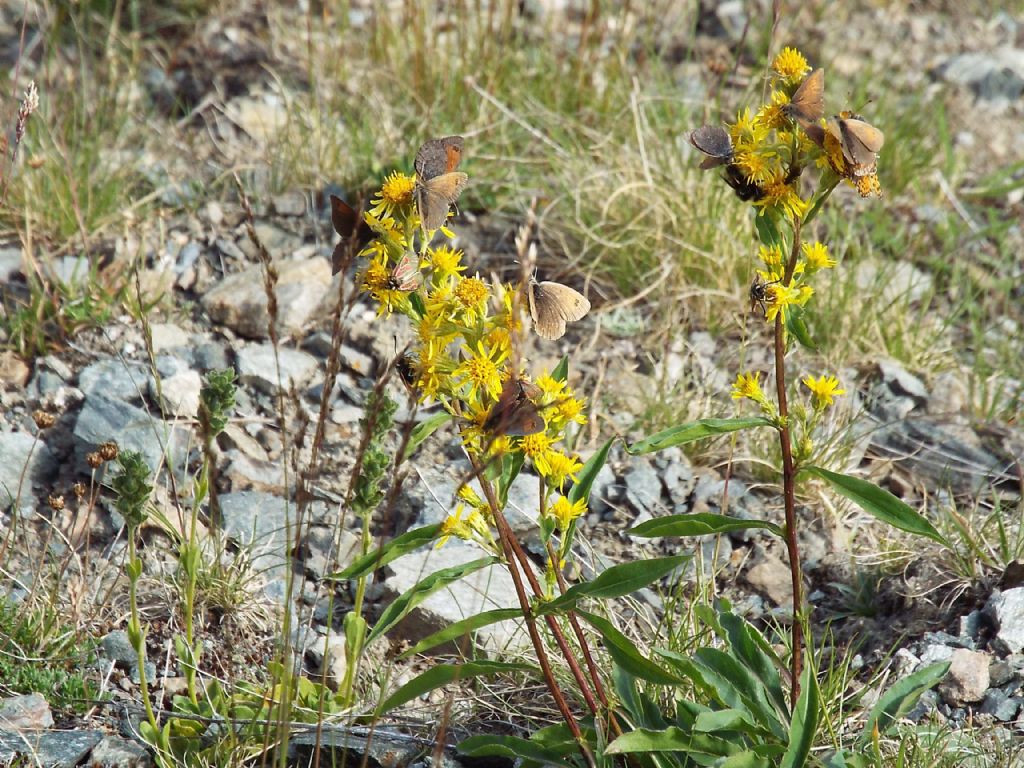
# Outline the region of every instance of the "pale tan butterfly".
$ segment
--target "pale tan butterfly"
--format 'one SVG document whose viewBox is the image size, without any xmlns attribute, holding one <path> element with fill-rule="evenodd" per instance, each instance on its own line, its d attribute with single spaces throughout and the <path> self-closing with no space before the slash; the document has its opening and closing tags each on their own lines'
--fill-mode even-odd
<svg viewBox="0 0 1024 768">
<path fill-rule="evenodd" d="M 592 304 L 581 294 L 572 288 L 555 282 L 530 280 L 528 291 L 529 308 L 536 332 L 542 338 L 552 341 L 561 337 L 566 333 L 566 324 L 581 319 L 589 312 Z"/>
<path fill-rule="evenodd" d="M 468 181 L 467 174 L 455 171 L 461 159 L 463 140 L 462 136 L 450 136 L 426 141 L 418 150 L 414 166 L 416 173 L 416 182 L 414 194 L 424 232 L 436 230 L 445 223 L 451 205 L 455 202 Z"/>
</svg>

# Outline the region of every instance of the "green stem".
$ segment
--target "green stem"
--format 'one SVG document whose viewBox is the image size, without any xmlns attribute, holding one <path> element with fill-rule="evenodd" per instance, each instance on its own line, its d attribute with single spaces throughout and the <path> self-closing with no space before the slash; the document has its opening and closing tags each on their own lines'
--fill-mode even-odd
<svg viewBox="0 0 1024 768">
<path fill-rule="evenodd" d="M 140 623 L 137 602 L 137 584 L 141 569 L 141 561 L 138 560 L 136 552 L 136 538 L 137 528 L 131 527 L 128 533 L 129 594 L 130 608 L 130 629 L 129 636 L 135 649 L 140 683 L 140 690 L 148 721 L 156 733 L 161 732 L 151 705 L 145 668 L 146 655 L 145 650 L 145 635 Z"/>
</svg>

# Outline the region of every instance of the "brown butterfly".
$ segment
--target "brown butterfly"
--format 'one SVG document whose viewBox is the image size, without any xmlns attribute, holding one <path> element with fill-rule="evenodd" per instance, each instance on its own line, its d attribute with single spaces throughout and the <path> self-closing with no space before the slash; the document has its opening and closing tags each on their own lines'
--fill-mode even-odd
<svg viewBox="0 0 1024 768">
<path fill-rule="evenodd" d="M 498 399 L 482 425 L 484 431 L 495 436 L 524 436 L 539 433 L 546 428 L 545 422 L 533 400 L 541 395 L 541 391 L 537 386 L 526 380 L 513 375 L 504 384 Z"/>
<path fill-rule="evenodd" d="M 700 168 L 709 169 L 720 165 L 732 163 L 734 154 L 730 134 L 720 126 L 709 126 L 705 125 L 691 132 L 689 138 L 692 145 L 707 156 L 701 163 Z"/>
<path fill-rule="evenodd" d="M 330 195 L 332 225 L 336 232 L 342 239 L 336 246 L 332 255 L 332 274 L 336 274 L 343 269 L 345 264 L 351 255 L 360 252 L 374 237 L 374 232 L 362 216 L 364 201 L 360 200 L 358 207 L 354 208 L 335 195 Z"/>
<path fill-rule="evenodd" d="M 422 274 L 419 269 L 418 259 L 406 252 L 389 274 L 386 286 L 388 290 L 407 292 L 415 291 L 422 284 Z"/>
<path fill-rule="evenodd" d="M 591 307 L 590 302 L 579 292 L 567 286 L 549 281 L 538 282 L 533 278 L 528 285 L 528 298 L 530 311 L 537 334 L 547 340 L 555 340 L 565 335 L 567 323 L 577 321 L 586 315 Z"/>
<path fill-rule="evenodd" d="M 436 230 L 445 223 L 451 205 L 455 202 L 468 181 L 468 175 L 456 170 L 461 160 L 464 139 L 460 136 L 450 136 L 426 141 L 419 149 L 415 160 L 416 182 L 414 193 L 424 232 Z"/>
<path fill-rule="evenodd" d="M 868 175 L 876 171 L 877 154 L 884 144 L 884 133 L 862 119 L 861 115 L 845 111 L 830 119 L 827 124 L 826 129 L 839 144 L 846 162 L 854 176 Z"/>
<path fill-rule="evenodd" d="M 818 122 L 824 116 L 824 70 L 816 69 L 804 81 L 793 94 L 788 104 L 782 106 L 782 112 L 789 118 L 797 122 L 805 128 Z"/>
</svg>

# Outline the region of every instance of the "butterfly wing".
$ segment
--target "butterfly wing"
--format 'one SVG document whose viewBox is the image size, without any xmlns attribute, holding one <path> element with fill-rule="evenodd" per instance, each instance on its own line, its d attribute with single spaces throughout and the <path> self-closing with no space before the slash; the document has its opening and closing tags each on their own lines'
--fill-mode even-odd
<svg viewBox="0 0 1024 768">
<path fill-rule="evenodd" d="M 418 260 L 406 253 L 405 253 L 391 272 L 390 280 L 393 290 L 397 290 L 407 292 L 415 290 L 422 284 L 422 274 L 419 268 Z"/>
<path fill-rule="evenodd" d="M 824 113 L 824 69 L 817 69 L 797 88 L 788 104 L 783 108 L 785 113 L 803 125 L 817 123 L 822 117 Z"/>
<path fill-rule="evenodd" d="M 425 182 L 440 175 L 453 172 L 457 167 L 460 161 L 464 140 L 462 136 L 448 136 L 441 138 L 428 140 L 419 149 L 414 163 L 414 167 L 418 181 Z"/>
<path fill-rule="evenodd" d="M 703 126 L 690 133 L 689 140 L 694 147 L 708 156 L 701 162 L 700 167 L 706 169 L 729 163 L 733 158 L 733 149 L 730 136 L 726 130 L 720 126 Z"/>
<path fill-rule="evenodd" d="M 535 389 L 534 385 L 512 376 L 504 385 L 498 399 L 483 424 L 484 431 L 497 436 L 504 435 L 514 437 L 535 434 L 544 430 L 546 425 L 540 411 L 527 394 L 527 387 Z"/>
<path fill-rule="evenodd" d="M 878 129 L 864 121 L 852 118 L 838 120 L 838 126 L 841 134 L 843 151 L 847 160 L 859 165 L 872 165 L 876 160 L 876 155 L 884 143 L 884 134 Z"/>
<path fill-rule="evenodd" d="M 353 207 L 335 195 L 330 195 L 331 212 L 332 224 L 336 232 L 343 239 L 336 246 L 332 254 L 332 274 L 336 274 L 343 269 L 351 255 L 360 251 L 373 239 L 374 233 L 372 229 L 366 222 L 362 215 L 364 201 L 360 201 L 358 208 Z"/>
<path fill-rule="evenodd" d="M 415 194 L 418 209 L 424 231 L 430 231 L 438 229 L 445 223 L 451 204 L 455 202 L 468 181 L 468 176 L 461 172 L 452 172 L 440 175 L 416 185 Z"/>
<path fill-rule="evenodd" d="M 531 314 L 537 334 L 548 340 L 555 340 L 564 335 L 567 322 L 577 321 L 587 314 L 591 307 L 590 303 L 582 294 L 567 286 L 549 281 L 539 282 L 533 281 L 530 285 L 528 296 Z"/>
</svg>

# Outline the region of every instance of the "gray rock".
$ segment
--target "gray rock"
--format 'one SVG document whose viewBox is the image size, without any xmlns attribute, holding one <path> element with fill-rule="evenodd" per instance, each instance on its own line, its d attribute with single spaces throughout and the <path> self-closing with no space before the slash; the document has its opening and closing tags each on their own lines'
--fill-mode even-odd
<svg viewBox="0 0 1024 768">
<path fill-rule="evenodd" d="M 686 504 L 697 485 L 697 479 L 689 462 L 680 460 L 669 463 L 662 475 L 663 482 L 668 491 L 670 497 L 675 504 Z"/>
<path fill-rule="evenodd" d="M 433 594 L 413 610 L 393 631 L 394 636 L 414 642 L 452 623 L 487 610 L 518 607 L 519 603 L 508 570 L 500 564 L 494 564 L 477 571 Z M 487 556 L 479 547 L 453 538 L 440 548 L 429 545 L 392 562 L 390 566 L 394 573 L 384 584 L 388 594 L 394 598 L 410 589 L 425 577 L 442 569 L 461 565 Z M 489 654 L 521 650 L 530 642 L 520 622 L 506 621 L 479 630 L 474 636 L 478 649 Z M 450 642 L 446 647 L 434 649 L 435 653 L 450 652 L 458 646 Z"/>
<path fill-rule="evenodd" d="M 625 498 L 628 504 L 638 513 L 655 509 L 662 506 L 661 498 L 662 486 L 662 479 L 651 464 L 642 460 L 638 460 L 627 470 L 622 481 L 625 487 Z"/>
<path fill-rule="evenodd" d="M 225 494 L 220 497 L 223 530 L 227 536 L 249 550 L 253 571 L 266 573 L 269 578 L 284 578 L 290 560 L 287 555 L 289 544 L 287 537 L 288 521 L 286 514 L 294 514 L 294 505 L 287 506 L 282 498 L 266 493 L 255 491 L 242 491 Z"/>
<path fill-rule="evenodd" d="M 169 350 L 189 347 L 191 343 L 191 338 L 189 334 L 178 326 L 170 323 L 155 323 L 150 326 L 154 354 L 160 354 Z"/>
<path fill-rule="evenodd" d="M 933 689 L 929 689 L 922 694 L 914 708 L 906 715 L 907 719 L 915 723 L 919 722 L 936 712 L 940 702 L 938 693 Z"/>
<path fill-rule="evenodd" d="M 721 513 L 721 502 L 724 497 L 727 483 L 713 471 L 704 469 L 697 473 L 697 477 L 689 507 L 692 513 L 703 513 L 712 512 L 717 514 Z"/>
<path fill-rule="evenodd" d="M 969 87 L 978 99 L 989 102 L 994 105 L 1006 105 L 1019 99 L 1024 92 L 1024 50 L 1008 47 L 1001 47 L 992 51 L 964 53 L 947 59 L 936 70 L 936 74 L 945 81 Z"/>
<path fill-rule="evenodd" d="M 54 726 L 54 721 L 48 703 L 41 693 L 34 692 L 29 694 L 12 696 L 0 700 L 0 723 L 6 729 L 21 731 L 41 730 Z"/>
<path fill-rule="evenodd" d="M 149 378 L 149 371 L 141 365 L 134 363 L 127 363 L 117 359 L 106 359 L 90 365 L 80 372 L 78 378 L 78 386 L 86 396 L 96 393 L 108 398 L 134 404 L 141 402 L 142 396 L 147 390 Z"/>
<path fill-rule="evenodd" d="M 245 386 L 251 386 L 267 394 L 276 394 L 280 382 L 286 390 L 301 387 L 319 367 L 317 359 L 308 353 L 285 347 L 279 348 L 276 359 L 273 344 L 251 344 L 237 350 L 237 367 L 239 374 L 239 382 Z M 276 368 L 280 363 L 280 375 Z"/>
<path fill-rule="evenodd" d="M 982 713 L 987 714 L 1002 722 L 1008 722 L 1014 719 L 1020 707 L 1020 699 L 1010 697 L 998 688 L 992 688 L 986 693 L 980 709 Z"/>
<path fill-rule="evenodd" d="M 938 689 L 944 700 L 952 706 L 961 706 L 965 704 L 982 700 L 989 685 L 989 665 L 990 659 L 987 654 L 965 649 L 955 649 L 951 656 L 951 665 L 946 677 L 939 685 Z"/>
<path fill-rule="evenodd" d="M 772 601 L 775 605 L 792 609 L 793 601 L 791 575 L 789 567 L 778 558 L 770 554 L 764 554 L 756 563 L 745 571 L 744 576 L 746 580 L 752 587 Z"/>
<path fill-rule="evenodd" d="M 929 295 L 932 289 L 933 277 L 909 262 L 903 261 L 898 262 L 867 260 L 858 263 L 853 269 L 853 279 L 859 291 L 878 297 L 884 304 L 920 302 Z"/>
<path fill-rule="evenodd" d="M 609 509 L 609 504 L 618 501 L 620 489 L 617 485 L 617 478 L 606 462 L 598 472 L 592 485 L 589 502 L 589 509 L 594 513 L 601 514 Z"/>
<path fill-rule="evenodd" d="M 155 399 L 159 396 L 164 413 L 175 416 L 187 418 L 195 418 L 198 412 L 202 385 L 202 380 L 198 372 L 189 368 L 185 368 L 162 378 L 158 387 L 154 379 L 149 379 L 149 394 Z"/>
<path fill-rule="evenodd" d="M 1016 587 L 991 596 L 985 608 L 986 613 L 993 618 L 998 632 L 993 640 L 993 647 L 1000 652 L 1016 654 L 1024 650 L 1024 587 Z"/>
<path fill-rule="evenodd" d="M 934 643 L 926 646 L 920 655 L 922 665 L 929 665 L 937 662 L 950 661 L 952 657 L 954 648 L 943 644 Z"/>
<path fill-rule="evenodd" d="M 246 260 L 246 255 L 238 246 L 234 240 L 226 238 L 217 238 L 214 242 L 214 246 L 221 254 L 229 259 L 241 262 Z"/>
<path fill-rule="evenodd" d="M 343 569 L 349 565 L 361 552 L 361 536 L 347 529 L 336 530 L 332 527 L 315 525 L 308 528 L 299 551 L 301 562 L 309 578 L 319 579 L 328 573 Z"/>
<path fill-rule="evenodd" d="M 286 193 L 274 196 L 272 200 L 273 207 L 276 213 L 281 216 L 296 217 L 304 215 L 306 211 L 306 199 L 303 194 L 295 192 L 296 193 Z"/>
<path fill-rule="evenodd" d="M 76 457 L 84 468 L 86 455 L 108 440 L 115 440 L 121 450 L 139 451 L 152 471 L 164 465 L 171 467 L 178 474 L 187 460 L 191 433 L 187 428 L 165 422 L 138 408 L 98 393 L 87 396 L 74 428 Z"/>
<path fill-rule="evenodd" d="M 199 343 L 193 350 L 193 361 L 200 371 L 221 370 L 231 367 L 227 351 L 224 345 L 211 341 Z"/>
<path fill-rule="evenodd" d="M 33 499 L 33 485 L 46 486 L 54 482 L 58 467 L 56 459 L 43 440 L 37 440 L 28 432 L 0 432 L 0 509 L 4 509 L 16 500 L 19 506 L 30 506 Z"/>
<path fill-rule="evenodd" d="M 82 254 L 65 256 L 49 261 L 47 270 L 52 278 L 66 285 L 85 285 L 89 279 L 90 267 L 88 257 Z"/>
<path fill-rule="evenodd" d="M 239 450 L 230 450 L 224 455 L 228 463 L 221 476 L 229 482 L 232 491 L 254 490 L 274 494 L 285 494 L 285 478 L 283 468 L 279 462 L 254 459 Z M 294 478 L 288 478 L 291 480 L 288 491 L 288 496 L 294 488 Z"/>
<path fill-rule="evenodd" d="M 6 283 L 21 272 L 23 256 L 23 252 L 20 246 L 0 248 L 0 283 Z"/>
<path fill-rule="evenodd" d="M 23 758 L 25 765 L 42 766 L 49 768 L 72 768 L 81 764 L 92 748 L 104 736 L 103 732 L 86 730 L 44 731 L 34 733 L 0 730 L 0 763 L 7 765 L 18 765 Z"/>
<path fill-rule="evenodd" d="M 123 630 L 114 630 L 105 635 L 100 643 L 100 649 L 103 656 L 109 660 L 115 662 L 116 666 L 125 671 L 129 671 L 137 668 L 137 655 L 129 640 L 127 632 Z"/>
<path fill-rule="evenodd" d="M 268 338 L 268 303 L 263 281 L 262 268 L 257 265 L 245 269 L 226 278 L 203 297 L 201 303 L 214 321 L 227 326 L 243 336 L 254 339 Z M 331 285 L 331 267 L 325 259 L 312 259 L 303 261 L 290 261 L 278 262 L 279 278 L 276 288 L 278 311 L 278 325 L 283 335 L 291 334 L 300 330 L 315 316 Z"/>
<path fill-rule="evenodd" d="M 878 362 L 878 368 L 883 382 L 894 395 L 911 397 L 915 401 L 915 405 L 919 407 L 925 405 L 929 397 L 928 389 L 921 380 L 909 372 L 899 362 L 889 359 L 883 359 Z"/>
<path fill-rule="evenodd" d="M 993 688 L 1000 687 L 1009 683 L 1015 679 L 1017 672 L 1008 660 L 996 660 L 991 663 L 989 668 L 990 684 Z"/>
</svg>

